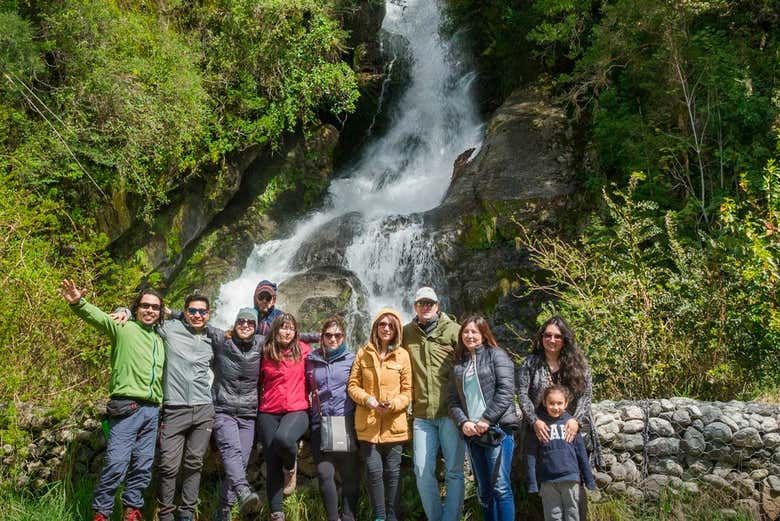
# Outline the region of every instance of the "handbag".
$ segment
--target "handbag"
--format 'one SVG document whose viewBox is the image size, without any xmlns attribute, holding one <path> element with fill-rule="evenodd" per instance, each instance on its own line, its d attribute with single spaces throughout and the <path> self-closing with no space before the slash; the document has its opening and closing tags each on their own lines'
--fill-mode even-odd
<svg viewBox="0 0 780 521">
<path fill-rule="evenodd" d="M 352 452 L 356 450 L 358 445 L 354 427 L 354 416 L 341 416 L 333 415 L 327 416 L 323 415 L 321 405 L 316 377 L 313 378 L 315 385 L 314 393 L 316 397 L 318 409 L 320 416 L 320 450 L 323 452 Z"/>
<path fill-rule="evenodd" d="M 357 450 L 357 442 L 354 432 L 354 416 L 321 416 L 320 431 L 320 450 L 323 452 L 351 452 Z"/>
</svg>

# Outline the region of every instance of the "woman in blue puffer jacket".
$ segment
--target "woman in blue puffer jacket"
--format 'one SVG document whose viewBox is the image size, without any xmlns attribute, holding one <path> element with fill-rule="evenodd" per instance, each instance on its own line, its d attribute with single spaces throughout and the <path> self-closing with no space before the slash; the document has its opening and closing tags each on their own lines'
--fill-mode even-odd
<svg viewBox="0 0 780 521">
<path fill-rule="evenodd" d="M 324 321 L 321 331 L 320 348 L 312 351 L 306 359 L 306 379 L 307 387 L 311 394 L 309 414 L 311 427 L 311 450 L 316 466 L 320 491 L 324 501 L 329 521 L 355 521 L 359 491 L 359 462 L 354 431 L 354 417 L 355 405 L 347 392 L 347 384 L 355 354 L 349 350 L 345 340 L 345 324 L 339 316 L 332 316 Z M 352 438 L 352 450 L 348 452 L 325 452 L 321 450 L 321 416 L 344 416 Z M 340 474 L 342 486 L 342 513 L 339 515 L 339 496 L 335 478 L 336 471 Z"/>
</svg>

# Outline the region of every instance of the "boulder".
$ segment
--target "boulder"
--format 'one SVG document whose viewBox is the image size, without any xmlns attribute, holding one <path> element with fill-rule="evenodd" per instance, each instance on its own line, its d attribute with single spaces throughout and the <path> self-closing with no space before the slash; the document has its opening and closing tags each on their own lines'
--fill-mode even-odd
<svg viewBox="0 0 780 521">
<path fill-rule="evenodd" d="M 687 428 L 685 431 L 680 444 L 681 449 L 688 454 L 696 456 L 701 454 L 704 452 L 706 445 L 704 435 L 699 431 L 692 427 Z"/>
<path fill-rule="evenodd" d="M 755 428 L 749 427 L 748 428 L 744 428 L 734 433 L 733 440 L 733 444 L 739 447 L 751 448 L 755 449 L 763 447 L 763 442 L 760 433 Z"/>
<path fill-rule="evenodd" d="M 676 434 L 675 430 L 670 422 L 661 418 L 654 417 L 649 419 L 649 428 L 650 432 L 657 435 L 661 437 L 668 437 L 672 436 Z"/>
<path fill-rule="evenodd" d="M 314 266 L 343 266 L 345 262 L 345 252 L 351 243 L 353 238 L 360 234 L 364 225 L 364 221 L 358 212 L 350 212 L 324 224 L 314 232 L 300 245 L 298 250 L 291 262 L 291 269 L 299 270 Z"/>
<path fill-rule="evenodd" d="M 347 342 L 355 349 L 365 343 L 370 325 L 370 319 L 366 304 L 366 292 L 359 279 L 350 271 L 336 267 L 319 267 L 300 274 L 294 275 L 278 285 L 280 298 L 284 300 L 285 310 L 298 318 L 300 331 L 319 331 L 322 321 L 329 316 L 336 314 L 342 316 L 346 323 Z"/>
<path fill-rule="evenodd" d="M 649 442 L 646 447 L 647 453 L 651 457 L 674 456 L 678 454 L 680 446 L 680 441 L 676 438 L 658 438 Z"/>
<path fill-rule="evenodd" d="M 709 442 L 712 441 L 722 443 L 730 443 L 733 437 L 732 429 L 724 423 L 719 421 L 715 421 L 705 426 L 703 434 L 705 439 Z"/>
<path fill-rule="evenodd" d="M 645 421 L 637 419 L 635 420 L 631 420 L 624 422 L 622 428 L 622 432 L 629 434 L 634 433 L 638 433 L 644 431 L 645 427 Z"/>
</svg>

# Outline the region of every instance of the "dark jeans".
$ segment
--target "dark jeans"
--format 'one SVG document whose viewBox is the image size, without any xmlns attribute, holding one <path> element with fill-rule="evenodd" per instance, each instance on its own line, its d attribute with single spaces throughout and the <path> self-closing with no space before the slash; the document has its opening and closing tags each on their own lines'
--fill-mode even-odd
<svg viewBox="0 0 780 521">
<path fill-rule="evenodd" d="M 259 413 L 257 420 L 259 436 L 263 447 L 263 455 L 266 466 L 266 489 L 269 500 L 271 512 L 282 512 L 284 477 L 284 469 L 291 470 L 295 465 L 298 448 L 298 442 L 308 429 L 309 419 L 307 411 L 297 411 L 283 414 L 275 414 Z"/>
<path fill-rule="evenodd" d="M 396 521 L 399 508 L 400 468 L 403 442 L 376 444 L 360 441 L 360 450 L 365 462 L 368 494 L 372 509 L 374 518 L 390 521 Z"/>
<path fill-rule="evenodd" d="M 354 521 L 356 516 L 360 482 L 359 477 L 359 457 L 357 451 L 349 452 L 320 452 L 320 432 L 318 428 L 312 431 L 311 442 L 311 451 L 316 465 L 319 488 L 324 501 L 329 521 Z M 343 513 L 339 516 L 339 496 L 335 478 L 336 471 L 340 475 L 342 486 L 342 497 Z"/>
<path fill-rule="evenodd" d="M 178 509 L 179 515 L 193 516 L 197 505 L 203 460 L 211 436 L 214 417 L 214 409 L 212 404 L 190 406 L 164 406 L 160 434 L 159 484 L 158 491 L 159 521 L 174 521 L 175 500 L 177 478 L 181 470 L 181 504 Z"/>
<path fill-rule="evenodd" d="M 154 457 L 155 441 L 158 427 L 159 405 L 146 405 L 142 404 L 134 414 L 121 418 L 109 418 L 109 434 L 103 467 L 97 484 L 94 490 L 92 509 L 110 518 L 113 507 L 115 494 L 121 483 L 125 480 L 125 486 L 121 502 L 126 506 L 140 508 L 144 505 L 143 492 L 148 486 L 151 480 L 151 473 Z"/>
<path fill-rule="evenodd" d="M 236 417 L 222 413 L 216 413 L 213 428 L 213 436 L 221 457 L 225 473 L 220 496 L 220 507 L 232 506 L 236 502 L 238 490 L 250 487 L 245 475 L 254 440 L 256 418 L 252 417 Z"/>
</svg>

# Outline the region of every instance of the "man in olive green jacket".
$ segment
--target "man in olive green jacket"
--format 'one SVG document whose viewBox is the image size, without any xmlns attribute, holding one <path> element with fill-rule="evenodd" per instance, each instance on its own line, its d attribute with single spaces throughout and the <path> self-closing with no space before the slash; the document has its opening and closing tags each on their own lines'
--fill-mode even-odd
<svg viewBox="0 0 780 521">
<path fill-rule="evenodd" d="M 456 426 L 448 416 L 447 389 L 460 327 L 456 321 L 439 310 L 438 297 L 431 287 L 422 287 L 416 293 L 414 306 L 415 318 L 403 327 L 403 345 L 409 352 L 412 363 L 413 401 L 413 450 L 414 470 L 418 490 L 428 521 L 446 521 L 460 519 L 464 496 L 464 479 L 463 470 L 465 451 L 465 444 Z M 445 461 L 446 496 L 443 501 L 440 496 L 436 470 L 439 448 Z"/>
<path fill-rule="evenodd" d="M 160 294 L 150 289 L 142 290 L 131 307 L 132 321 L 123 326 L 118 324 L 105 313 L 84 300 L 84 289 L 79 289 L 73 281 L 66 279 L 61 284 L 62 295 L 76 315 L 111 339 L 111 374 L 109 387 L 110 399 L 107 408 L 109 419 L 109 433 L 104 464 L 95 490 L 92 505 L 94 521 L 107 521 L 111 515 L 116 491 L 124 480 L 125 486 L 121 501 L 125 507 L 123 521 L 142 521 L 143 493 L 150 483 L 158 423 L 159 408 L 163 394 L 163 372 L 165 353 L 163 342 L 156 329 L 160 321 L 163 302 Z"/>
</svg>

